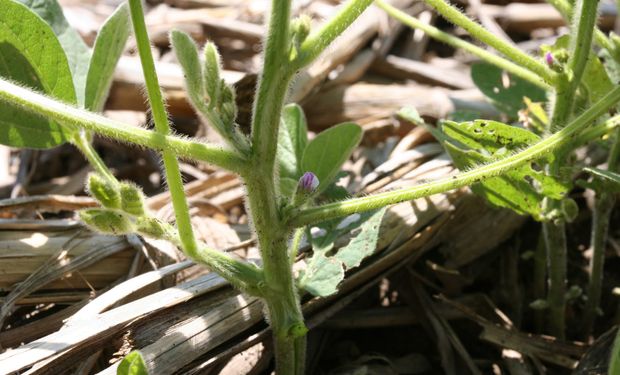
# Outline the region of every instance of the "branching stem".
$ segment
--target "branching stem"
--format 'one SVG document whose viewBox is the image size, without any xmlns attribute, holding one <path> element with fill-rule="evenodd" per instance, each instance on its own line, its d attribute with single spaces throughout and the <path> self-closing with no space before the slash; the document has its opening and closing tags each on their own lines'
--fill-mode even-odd
<svg viewBox="0 0 620 375">
<path fill-rule="evenodd" d="M 385 206 L 456 189 L 476 183 L 485 179 L 498 176 L 523 164 L 542 157 L 560 148 L 570 141 L 579 134 L 585 125 L 590 123 L 603 114 L 620 100 L 620 87 L 618 87 L 588 109 L 564 128 L 525 150 L 506 158 L 466 172 L 409 188 L 386 192 L 355 199 L 313 207 L 298 211 L 290 219 L 289 224 L 294 227 L 298 227 L 315 223 L 328 219 L 345 216 L 355 213 L 379 208 Z"/>
<path fill-rule="evenodd" d="M 404 24 L 413 28 L 422 30 L 429 36 L 439 41 L 458 49 L 462 49 L 488 62 L 533 84 L 546 90 L 550 90 L 551 86 L 530 70 L 524 68 L 504 58 L 466 41 L 443 31 L 429 24 L 422 22 L 415 18 L 394 7 L 383 0 L 375 0 L 375 4 L 387 13 Z"/>
<path fill-rule="evenodd" d="M 456 8 L 448 3 L 444 0 L 423 0 L 429 5 L 436 9 L 442 16 L 454 24 L 463 28 L 474 38 L 493 48 L 504 55 L 509 58 L 515 63 L 531 71 L 541 77 L 548 85 L 554 85 L 556 80 L 556 73 L 549 69 L 545 64 L 499 38 L 495 35 L 476 22 L 472 20 Z"/>
</svg>

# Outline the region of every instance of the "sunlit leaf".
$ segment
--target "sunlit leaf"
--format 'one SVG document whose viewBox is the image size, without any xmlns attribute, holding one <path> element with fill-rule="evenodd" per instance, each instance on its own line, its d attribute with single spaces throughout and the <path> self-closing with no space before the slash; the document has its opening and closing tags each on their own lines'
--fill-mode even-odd
<svg viewBox="0 0 620 375">
<path fill-rule="evenodd" d="M 126 3 L 118 7 L 116 11 L 108 18 L 98 33 L 93 49 L 92 59 L 91 57 L 87 76 L 85 90 L 85 98 L 84 107 L 92 111 L 98 112 L 102 111 L 109 92 L 115 67 L 122 54 L 131 30 L 131 26 L 128 7 Z"/>
<path fill-rule="evenodd" d="M 318 177 L 320 184 L 317 190 L 317 194 L 321 193 L 331 184 L 344 162 L 348 159 L 355 148 L 360 142 L 362 135 L 362 130 L 360 126 L 352 123 L 343 123 L 330 128 L 318 134 L 316 138 L 309 142 L 304 152 L 301 164 L 301 170 L 305 172 L 309 171 L 314 173 Z"/>
<path fill-rule="evenodd" d="M 132 351 L 122 360 L 117 369 L 117 375 L 148 375 L 148 371 L 146 365 L 142 356 L 139 351 Z"/>
<path fill-rule="evenodd" d="M 315 233 L 311 233 L 310 240 L 313 250 L 313 257 L 308 261 L 308 265 L 300 280 L 300 286 L 315 296 L 327 296 L 336 292 L 339 284 L 344 278 L 344 272 L 353 268 L 358 267 L 365 258 L 373 254 L 376 249 L 381 222 L 387 208 L 383 208 L 377 211 L 352 215 L 342 220 L 332 220 L 322 224 Z M 353 231 L 359 227 L 359 233 L 352 238 L 349 243 L 336 251 L 331 255 L 336 239 L 346 233 Z"/>
<path fill-rule="evenodd" d="M 24 5 L 10 0 L 0 0 L 0 56 L 3 62 L 0 66 L 0 75 L 70 104 L 76 103 L 75 89 L 66 55 L 50 26 Z M 65 143 L 71 136 L 74 130 L 25 111 L 21 108 L 5 103 L 0 103 L 0 143 L 16 147 L 39 148 L 49 148 Z"/>
<path fill-rule="evenodd" d="M 458 168 L 462 170 L 468 170 L 506 157 L 541 140 L 537 135 L 524 129 L 493 121 L 477 120 L 472 122 L 457 123 L 448 121 L 442 124 L 442 130 L 449 140 L 443 143 Z M 470 187 L 474 192 L 486 198 L 488 202 L 495 206 L 509 208 L 519 214 L 526 215 L 531 215 L 538 220 L 542 220 L 544 211 L 541 205 L 543 198 L 562 199 L 571 185 L 554 176 L 549 176 L 542 169 L 542 165 L 550 161 L 551 155 L 547 159 L 523 164 L 519 167 L 512 169 L 501 176 L 487 179 Z"/>
</svg>

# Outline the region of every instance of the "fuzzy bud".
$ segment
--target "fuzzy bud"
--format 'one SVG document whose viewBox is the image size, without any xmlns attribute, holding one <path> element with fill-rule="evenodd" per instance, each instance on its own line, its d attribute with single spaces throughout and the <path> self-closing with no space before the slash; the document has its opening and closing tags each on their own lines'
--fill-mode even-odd
<svg viewBox="0 0 620 375">
<path fill-rule="evenodd" d="M 220 101 L 220 87 L 221 83 L 220 72 L 221 67 L 220 56 L 216 46 L 212 42 L 208 42 L 205 46 L 204 51 L 205 58 L 204 75 L 207 94 L 208 94 L 211 106 L 217 106 Z"/>
<path fill-rule="evenodd" d="M 295 19 L 291 22 L 291 32 L 294 43 L 296 48 L 298 48 L 308 36 L 311 30 L 311 19 L 309 16 L 304 14 L 299 17 Z"/>
<path fill-rule="evenodd" d="M 87 188 L 90 195 L 94 198 L 104 207 L 114 209 L 120 208 L 121 204 L 120 192 L 117 184 L 106 179 L 100 175 L 92 172 L 88 177 L 87 182 Z"/>
<path fill-rule="evenodd" d="M 134 216 L 143 216 L 146 211 L 145 207 L 144 196 L 140 188 L 132 184 L 126 183 L 122 183 L 120 188 L 121 202 L 121 209 L 125 212 Z"/>
<path fill-rule="evenodd" d="M 113 210 L 103 209 L 86 209 L 79 212 L 80 219 L 89 227 L 98 232 L 117 235 L 122 235 L 132 233 L 135 231 L 133 224 L 127 216 L 121 212 Z"/>
<path fill-rule="evenodd" d="M 138 232 L 141 234 L 152 238 L 159 239 L 167 239 L 173 235 L 173 230 L 171 226 L 155 218 L 151 217 L 141 217 L 136 220 L 137 233 Z"/>
</svg>

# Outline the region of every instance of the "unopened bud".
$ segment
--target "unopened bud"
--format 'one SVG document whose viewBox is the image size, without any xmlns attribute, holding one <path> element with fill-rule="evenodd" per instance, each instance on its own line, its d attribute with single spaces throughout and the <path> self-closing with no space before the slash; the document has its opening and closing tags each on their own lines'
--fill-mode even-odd
<svg viewBox="0 0 620 375">
<path fill-rule="evenodd" d="M 298 191 L 302 193 L 309 194 L 313 193 L 317 189 L 319 185 L 319 180 L 315 174 L 311 172 L 307 172 L 299 179 L 298 186 Z"/>
<path fill-rule="evenodd" d="M 79 212 L 80 219 L 88 226 L 95 230 L 95 231 L 108 234 L 121 235 L 133 233 L 135 229 L 130 219 L 121 212 L 113 210 L 103 209 L 86 209 Z"/>
<path fill-rule="evenodd" d="M 143 216 L 145 213 L 145 209 L 144 196 L 140 188 L 132 184 L 128 183 L 122 183 L 120 188 L 121 202 L 121 209 L 125 212 L 132 215 L 137 216 Z"/>
<path fill-rule="evenodd" d="M 221 67 L 220 56 L 216 46 L 212 42 L 208 42 L 205 46 L 204 52 L 205 58 L 204 74 L 207 94 L 208 94 L 211 106 L 217 106 L 220 101 L 220 71 Z"/>
<path fill-rule="evenodd" d="M 304 14 L 299 17 L 295 19 L 291 22 L 291 33 L 296 47 L 298 48 L 301 43 L 306 39 L 310 32 L 311 28 L 311 18 L 307 15 Z"/>
<path fill-rule="evenodd" d="M 552 53 L 550 52 L 546 52 L 545 56 L 545 60 L 548 66 L 552 67 L 554 65 L 555 61 Z"/>
<path fill-rule="evenodd" d="M 146 236 L 151 237 L 157 239 L 166 239 L 170 237 L 173 233 L 173 229 L 170 225 L 152 217 L 141 217 L 136 220 L 136 224 L 137 232 Z"/>
<path fill-rule="evenodd" d="M 121 203 L 120 194 L 117 184 L 104 178 L 100 174 L 92 173 L 88 175 L 87 184 L 87 188 L 91 196 L 97 200 L 103 207 L 115 209 L 120 207 Z"/>
</svg>

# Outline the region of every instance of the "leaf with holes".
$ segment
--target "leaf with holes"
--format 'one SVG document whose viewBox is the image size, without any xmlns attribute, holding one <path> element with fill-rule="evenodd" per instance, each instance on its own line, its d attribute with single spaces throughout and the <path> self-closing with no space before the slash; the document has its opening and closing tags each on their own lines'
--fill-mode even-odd
<svg viewBox="0 0 620 375">
<path fill-rule="evenodd" d="M 519 150 L 538 142 L 540 138 L 536 135 L 524 129 L 493 121 L 478 120 L 471 122 L 458 123 L 446 121 L 442 125 L 442 130 L 449 139 L 443 143 L 458 169 L 470 169 L 474 167 L 504 158 Z M 509 208 L 519 214 L 532 216 L 537 220 L 543 220 L 543 211 L 541 205 L 543 198 L 562 199 L 571 185 L 555 177 L 545 174 L 536 163 L 527 163 L 499 177 L 491 178 L 473 185 L 472 189 L 475 193 L 484 197 L 490 203 L 495 206 Z M 549 163 L 552 159 L 551 155 L 539 163 Z"/>
<path fill-rule="evenodd" d="M 90 61 L 86 80 L 85 91 L 85 98 L 84 107 L 92 111 L 98 112 L 102 111 L 109 92 L 115 67 L 123 51 L 131 29 L 128 7 L 126 3 L 119 6 L 115 12 L 108 18 L 98 33 L 93 49 L 93 53 Z"/>
<path fill-rule="evenodd" d="M 472 66 L 471 71 L 471 77 L 475 84 L 485 96 L 489 98 L 498 110 L 508 115 L 512 118 L 517 118 L 519 110 L 524 109 L 524 98 L 528 98 L 535 102 L 542 102 L 546 101 L 546 94 L 544 90 L 518 77 L 512 75 L 491 64 L 485 63 L 477 63 Z"/>
<path fill-rule="evenodd" d="M 91 57 L 89 49 L 77 31 L 70 26 L 64 15 L 61 7 L 56 0 L 16 0 L 26 6 L 35 13 L 49 25 L 56 36 L 66 55 L 73 79 L 77 101 L 80 106 L 84 105 L 85 90 L 89 64 Z"/>
<path fill-rule="evenodd" d="M 338 285 L 344 278 L 344 272 L 359 266 L 363 260 L 375 252 L 379 235 L 380 225 L 387 208 L 383 208 L 374 212 L 352 215 L 342 220 L 334 220 L 324 223 L 319 236 L 315 233 L 309 237 L 313 250 L 313 254 L 304 273 L 300 276 L 300 286 L 315 296 L 327 296 L 336 292 Z M 330 254 L 338 237 L 359 227 L 359 233 L 352 238 L 348 244 L 339 249 L 332 255 Z"/>
<path fill-rule="evenodd" d="M 38 16 L 22 4 L 9 0 L 0 0 L 0 71 L 0 76 L 20 83 L 70 104 L 76 104 L 75 91 L 71 73 L 65 53 L 52 29 Z M 19 107 L 5 103 L 0 103 L 0 143 L 15 147 L 40 148 L 50 148 L 65 143 L 74 133 L 74 128 L 60 125 L 26 111 Z"/>
</svg>

